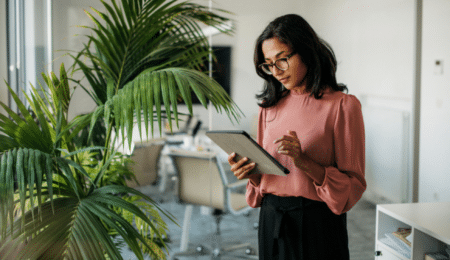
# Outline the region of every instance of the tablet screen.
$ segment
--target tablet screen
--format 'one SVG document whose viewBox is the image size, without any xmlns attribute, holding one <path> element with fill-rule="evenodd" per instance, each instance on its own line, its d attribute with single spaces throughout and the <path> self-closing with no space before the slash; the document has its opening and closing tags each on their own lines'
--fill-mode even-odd
<svg viewBox="0 0 450 260">
<path fill-rule="evenodd" d="M 209 138 L 227 153 L 230 154 L 235 151 L 236 155 L 236 160 L 246 157 L 252 162 L 256 162 L 256 168 L 250 173 L 271 174 L 286 176 L 290 171 L 282 165 L 263 148 L 247 133 L 241 130 L 223 130 L 221 131 L 207 131 L 206 134 Z"/>
</svg>

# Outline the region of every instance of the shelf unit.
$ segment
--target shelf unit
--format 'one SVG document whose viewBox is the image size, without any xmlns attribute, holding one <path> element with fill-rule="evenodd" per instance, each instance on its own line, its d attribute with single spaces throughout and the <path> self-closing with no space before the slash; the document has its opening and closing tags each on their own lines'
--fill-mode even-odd
<svg viewBox="0 0 450 260">
<path fill-rule="evenodd" d="M 375 247 L 376 251 L 375 260 L 423 260 L 426 253 L 443 251 L 450 246 L 450 202 L 438 202 L 436 203 L 414 203 L 392 204 L 381 204 L 377 205 L 376 216 L 376 234 Z M 411 228 L 412 240 L 410 251 L 410 257 L 403 255 L 397 250 L 382 241 L 386 234 L 390 234 L 399 228 Z"/>
</svg>

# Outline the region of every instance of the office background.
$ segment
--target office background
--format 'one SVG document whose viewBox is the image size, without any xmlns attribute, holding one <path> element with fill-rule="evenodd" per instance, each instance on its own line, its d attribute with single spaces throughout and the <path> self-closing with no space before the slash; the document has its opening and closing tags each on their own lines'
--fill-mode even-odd
<svg viewBox="0 0 450 260">
<path fill-rule="evenodd" d="M 332 45 L 338 60 L 337 80 L 348 85 L 349 93 L 358 97 L 362 102 L 366 126 L 367 165 L 366 170 L 368 189 L 365 196 L 375 201 L 407 202 L 411 200 L 413 175 L 411 149 L 419 149 L 418 202 L 450 201 L 450 175 L 446 172 L 450 167 L 450 90 L 450 76 L 448 69 L 450 57 L 450 0 L 423 0 L 422 30 L 420 128 L 413 129 L 415 63 L 416 1 L 410 0 L 282 0 L 278 1 L 260 0 L 215 0 L 212 7 L 232 11 L 236 29 L 234 36 L 217 35 L 212 38 L 213 45 L 232 47 L 231 72 L 231 97 L 245 114 L 239 125 L 234 125 L 223 115 L 213 112 L 212 123 L 208 111 L 199 106 L 195 107 L 194 113 L 214 129 L 243 129 L 250 132 L 254 132 L 258 108 L 254 96 L 262 90 L 262 80 L 254 73 L 253 58 L 254 41 L 267 24 L 277 16 L 289 13 L 298 13 L 307 20 L 321 37 Z M 61 61 L 66 64 L 70 61 L 67 57 L 57 58 L 65 53 L 59 50 L 77 50 L 81 47 L 83 30 L 75 25 L 89 24 L 90 20 L 83 11 L 91 6 L 100 7 L 99 2 L 87 0 L 60 0 L 52 2 L 52 28 L 53 70 L 58 71 Z M 0 0 L 0 78 L 0 99 L 8 104 L 7 90 L 3 81 L 7 76 L 5 5 L 7 0 Z M 70 117 L 90 111 L 94 108 L 94 104 L 83 90 L 77 88 L 70 109 Z M 420 135 L 420 143 L 413 144 L 412 137 L 415 129 Z M 194 2 L 208 5 L 208 0 L 198 0 Z"/>
</svg>

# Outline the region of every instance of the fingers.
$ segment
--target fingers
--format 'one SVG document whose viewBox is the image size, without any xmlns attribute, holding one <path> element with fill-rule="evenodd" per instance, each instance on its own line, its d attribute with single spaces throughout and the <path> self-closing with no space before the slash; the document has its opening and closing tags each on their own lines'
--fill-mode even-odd
<svg viewBox="0 0 450 260">
<path fill-rule="evenodd" d="M 278 143 L 283 141 L 298 142 L 299 142 L 299 140 L 295 131 L 288 131 L 288 135 L 284 135 L 281 137 L 273 141 L 275 142 L 272 143 Z"/>
<path fill-rule="evenodd" d="M 233 171 L 235 176 L 240 180 L 246 178 L 248 178 L 249 174 L 256 166 L 257 165 L 253 162 L 248 164 L 247 164 L 239 168 L 238 170 L 234 171 Z"/>
<path fill-rule="evenodd" d="M 276 143 L 278 143 L 277 151 L 281 153 L 284 153 L 284 151 L 289 151 L 300 152 L 301 148 L 301 145 L 299 140 L 291 136 L 287 138 L 283 137 L 276 140 Z"/>
<path fill-rule="evenodd" d="M 243 158 L 236 162 L 235 159 L 236 155 L 235 153 L 231 153 L 228 157 L 228 162 L 231 166 L 231 170 L 234 174 L 239 180 L 246 178 L 248 178 L 248 175 L 252 169 L 253 170 L 256 166 L 255 162 L 249 163 L 248 164 L 249 160 L 247 157 Z"/>
<path fill-rule="evenodd" d="M 289 134 L 298 140 L 298 137 L 295 131 L 288 131 Z"/>
<path fill-rule="evenodd" d="M 236 155 L 234 152 L 232 153 L 228 156 L 228 162 L 231 166 L 235 163 L 236 163 L 234 160 L 234 159 Z"/>
<path fill-rule="evenodd" d="M 247 157 L 241 159 L 237 162 L 235 161 L 236 155 L 235 151 L 228 156 L 228 163 L 232 166 L 232 170 L 233 172 L 233 167 L 236 168 L 238 168 L 245 163 L 248 159 Z"/>
<path fill-rule="evenodd" d="M 235 172 L 239 170 L 240 168 L 245 167 L 244 164 L 246 164 L 248 162 L 248 158 L 246 157 L 239 160 L 239 161 L 232 164 L 231 171 Z"/>
<path fill-rule="evenodd" d="M 298 148 L 300 147 L 298 143 L 288 142 L 282 142 L 277 148 L 277 150 L 278 152 L 283 151 L 297 151 L 301 150 Z"/>
<path fill-rule="evenodd" d="M 278 153 L 287 155 L 294 158 L 299 155 L 300 155 L 301 151 L 301 147 L 300 140 L 299 140 L 295 131 L 288 131 L 289 135 L 285 135 L 275 140 L 274 143 L 279 143 L 277 150 Z"/>
</svg>

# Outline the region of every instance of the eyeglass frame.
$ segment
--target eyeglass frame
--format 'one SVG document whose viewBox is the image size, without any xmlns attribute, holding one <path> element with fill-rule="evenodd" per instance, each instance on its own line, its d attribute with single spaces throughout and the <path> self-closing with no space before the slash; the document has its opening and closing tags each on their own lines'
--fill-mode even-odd
<svg viewBox="0 0 450 260">
<path fill-rule="evenodd" d="M 273 66 L 276 66 L 277 69 L 284 71 L 288 70 L 290 66 L 288 61 L 289 59 L 290 58 L 296 54 L 296 52 L 292 52 L 291 54 L 286 56 L 286 57 L 275 60 L 276 61 L 270 64 L 266 63 L 263 63 L 258 66 L 262 71 L 268 75 L 273 75 L 273 71 L 272 73 L 271 68 L 273 68 Z M 286 69 L 282 69 L 277 66 L 276 63 L 281 60 L 285 60 L 288 66 Z M 265 71 L 263 68 L 264 65 L 267 65 L 271 67 L 269 70 L 269 72 Z"/>
</svg>

